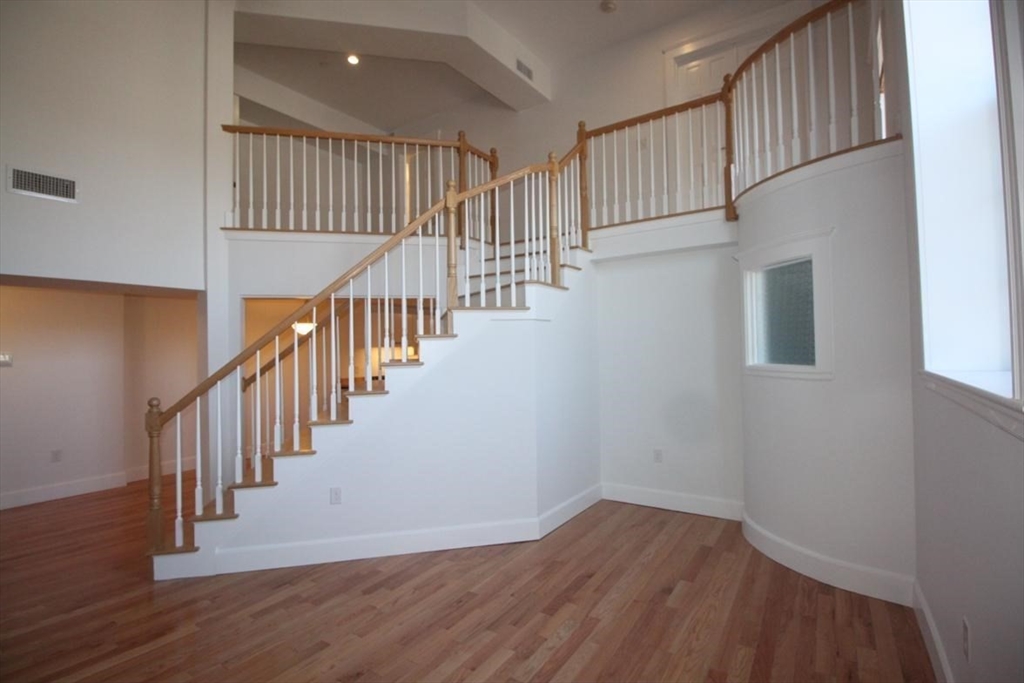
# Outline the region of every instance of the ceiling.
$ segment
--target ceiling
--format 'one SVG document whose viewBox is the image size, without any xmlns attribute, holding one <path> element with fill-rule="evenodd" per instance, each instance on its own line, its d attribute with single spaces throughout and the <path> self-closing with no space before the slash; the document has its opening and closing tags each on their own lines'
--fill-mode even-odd
<svg viewBox="0 0 1024 683">
<path fill-rule="evenodd" d="M 241 12 L 236 15 L 235 64 L 379 130 L 389 132 L 470 101 L 482 101 L 499 107 L 510 100 L 487 82 L 470 65 L 490 56 L 483 53 L 467 56 L 465 36 L 440 34 L 435 31 L 353 24 L 352 14 L 342 2 L 334 6 L 337 18 L 331 21 Z M 738 5 L 775 4 L 778 0 L 617 0 L 617 11 L 608 15 L 600 10 L 600 0 L 442 0 L 450 10 L 454 3 L 466 2 L 490 17 L 510 39 L 526 48 L 554 78 L 577 60 L 666 25 L 718 9 L 735 12 Z M 348 50 L 359 52 L 362 62 L 354 67 L 344 61 Z M 413 9 L 441 7 L 415 4 Z M 545 100 L 541 97 L 516 109 Z M 512 72 L 513 81 L 526 81 Z M 263 106 L 274 107 L 273 102 L 260 102 Z M 426 4 L 440 0 L 419 0 Z"/>
</svg>

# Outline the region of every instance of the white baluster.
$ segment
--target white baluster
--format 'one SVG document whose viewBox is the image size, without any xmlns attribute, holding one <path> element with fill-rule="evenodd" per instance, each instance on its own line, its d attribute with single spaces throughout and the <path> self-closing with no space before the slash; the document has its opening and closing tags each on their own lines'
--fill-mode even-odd
<svg viewBox="0 0 1024 683">
<path fill-rule="evenodd" d="M 761 169 L 760 119 L 758 104 L 757 69 L 757 60 L 751 63 L 752 101 L 752 107 L 753 151 L 754 157 L 754 182 L 762 180 Z"/>
<path fill-rule="evenodd" d="M 223 446 L 222 423 L 222 385 L 223 379 L 217 382 L 217 407 L 216 405 L 217 435 L 217 482 L 215 492 L 215 510 L 217 515 L 223 514 Z"/>
<path fill-rule="evenodd" d="M 674 140 L 675 156 L 675 165 L 676 185 L 675 201 L 676 212 L 683 212 L 683 206 L 682 180 L 681 165 L 681 135 L 679 121 L 679 112 L 674 113 L 674 124 L 675 136 Z"/>
<path fill-rule="evenodd" d="M 486 285 L 485 268 L 484 227 L 485 194 L 479 194 L 476 198 L 479 231 L 478 253 L 479 251 L 479 272 L 480 276 L 479 283 L 479 288 L 481 300 L 481 306 L 485 305 L 486 299 Z"/>
<path fill-rule="evenodd" d="M 335 294 L 332 292 L 330 296 L 330 346 L 331 350 L 330 367 L 330 393 L 329 416 L 331 421 L 337 421 L 337 403 L 338 399 L 337 390 L 338 383 L 337 376 L 337 323 L 335 301 Z"/>
<path fill-rule="evenodd" d="M 343 138 L 341 141 L 341 151 L 340 155 L 341 159 L 341 232 L 347 232 L 347 185 L 346 180 L 347 168 L 347 159 L 345 150 L 346 142 Z"/>
<path fill-rule="evenodd" d="M 312 311 L 312 321 L 313 325 L 309 334 L 310 338 L 309 367 L 309 383 L 310 393 L 308 414 L 311 421 L 319 419 L 318 405 L 317 364 L 317 346 L 316 339 L 317 325 L 316 308 L 314 307 Z"/>
<path fill-rule="evenodd" d="M 400 241 L 401 257 L 401 305 L 400 316 L 402 324 L 401 330 L 402 334 L 401 339 L 401 358 L 402 362 L 408 361 L 407 350 L 408 345 L 407 300 L 407 274 L 406 251 L 406 242 L 404 238 Z"/>
<path fill-rule="evenodd" d="M 296 325 L 293 325 L 293 350 L 292 354 L 293 360 L 293 412 L 292 435 L 292 443 L 293 450 L 299 450 L 300 446 L 300 411 L 299 370 L 299 335 Z M 310 420 L 313 419 L 311 415 Z"/>
<path fill-rule="evenodd" d="M 244 394 L 242 386 L 242 372 L 243 366 L 239 365 L 236 369 L 236 388 L 235 433 L 236 443 L 234 480 L 236 484 L 242 483 L 244 474 L 244 464 L 242 451 L 243 447 L 242 428 L 242 406 L 244 399 Z"/>
<path fill-rule="evenodd" d="M 668 197 L 668 186 L 669 182 L 668 167 L 668 146 L 667 123 L 667 117 L 662 117 L 662 132 L 663 138 L 662 142 L 663 160 L 662 168 L 663 174 L 662 214 L 667 216 L 669 212 Z"/>
<path fill-rule="evenodd" d="M 648 143 L 649 163 L 649 186 L 649 216 L 653 217 L 657 212 L 655 200 L 655 166 L 654 153 L 655 143 L 653 119 L 649 121 Z"/>
<path fill-rule="evenodd" d="M 701 193 L 702 203 L 701 208 L 707 208 L 709 201 L 708 161 L 708 154 L 709 140 L 707 124 L 706 105 L 701 105 L 702 155 L 702 189 Z"/>
<path fill-rule="evenodd" d="M 391 144 L 391 228 L 392 235 L 396 233 L 397 227 L 396 223 L 397 219 L 396 188 L 397 184 L 396 169 L 396 151 L 395 144 L 393 141 Z"/>
<path fill-rule="evenodd" d="M 440 334 L 440 314 L 438 304 L 441 294 L 441 280 L 440 235 L 441 231 L 440 220 L 440 214 L 437 214 L 431 219 L 433 224 L 434 247 L 435 261 L 434 265 L 435 279 L 434 302 L 432 311 L 434 316 L 433 327 L 433 334 Z"/>
<path fill-rule="evenodd" d="M 353 141 L 353 214 L 354 232 L 361 232 L 360 211 L 360 200 L 359 181 L 360 175 L 358 171 L 358 145 L 357 141 Z"/>
<path fill-rule="evenodd" d="M 854 20 L 852 2 L 847 7 L 849 55 L 850 79 L 851 113 L 851 146 L 857 146 L 859 143 L 859 122 L 857 77 Z"/>
<path fill-rule="evenodd" d="M 809 160 L 817 159 L 817 135 L 816 131 L 817 119 L 817 103 L 813 30 L 813 23 L 808 23 L 807 28 L 808 62 L 808 91 L 809 113 L 808 117 L 809 135 Z"/>
<path fill-rule="evenodd" d="M 275 356 L 274 361 L 275 369 L 274 384 L 275 392 L 274 415 L 273 438 L 273 448 L 274 452 L 279 452 L 282 447 L 282 435 L 281 410 L 283 403 L 281 392 L 280 380 L 281 376 L 280 361 L 279 334 L 274 340 Z"/>
<path fill-rule="evenodd" d="M 630 172 L 629 149 L 629 130 L 627 127 L 624 131 L 624 153 L 625 161 L 624 165 L 625 175 L 625 186 L 624 190 L 625 198 L 625 219 L 628 223 L 631 219 L 631 193 Z"/>
<path fill-rule="evenodd" d="M 615 222 L 618 223 L 618 131 L 613 130 L 611 133 L 611 155 L 613 159 L 612 170 L 612 183 L 615 189 L 615 201 L 614 205 Z"/>
<path fill-rule="evenodd" d="M 282 226 L 281 217 L 281 176 L 280 135 L 275 135 L 276 142 L 275 163 L 276 189 L 275 216 L 275 229 L 280 230 Z"/>
<path fill-rule="evenodd" d="M 510 266 L 509 270 L 510 274 L 510 294 L 511 304 L 513 307 L 517 306 L 516 275 L 515 234 L 515 216 L 514 181 L 509 183 L 509 196 L 510 216 L 509 220 L 510 232 L 509 250 Z"/>
<path fill-rule="evenodd" d="M 260 388 L 261 366 L 260 350 L 257 350 L 255 358 L 256 366 L 255 380 L 254 385 L 255 389 L 254 398 L 254 423 L 255 437 L 253 455 L 253 464 L 256 482 L 262 482 L 262 459 L 261 454 L 262 450 L 261 415 L 261 392 Z"/>
<path fill-rule="evenodd" d="M 242 227 L 240 221 L 240 186 L 241 182 L 240 151 L 240 146 L 239 133 L 233 133 L 234 153 L 234 181 L 233 194 L 234 198 L 232 227 Z"/>
<path fill-rule="evenodd" d="M 333 149 L 333 138 L 328 138 L 328 152 L 327 152 L 328 166 L 328 231 L 334 232 L 334 194 L 333 171 L 334 162 Z"/>
<path fill-rule="evenodd" d="M 195 448 L 195 471 L 196 483 L 194 492 L 195 494 L 195 515 L 199 516 L 203 514 L 203 476 L 201 435 L 202 431 L 201 409 L 201 397 L 197 396 L 196 401 L 196 425 Z"/>
<path fill-rule="evenodd" d="M 408 218 L 411 220 L 413 216 L 418 216 L 422 211 L 422 207 L 420 195 L 420 171 L 419 162 L 420 152 L 419 145 L 416 145 L 414 154 L 415 166 L 415 205 L 413 215 Z"/>
<path fill-rule="evenodd" d="M 424 275 L 423 270 L 424 266 L 423 257 L 423 242 L 425 234 L 422 224 L 417 230 L 418 271 L 417 309 L 417 336 L 420 337 L 425 333 L 423 316 L 424 316 L 423 296 L 424 288 Z"/>
<path fill-rule="evenodd" d="M 771 144 L 770 114 L 771 108 L 769 102 L 769 74 L 767 58 L 768 52 L 762 53 L 762 74 L 763 110 L 764 117 L 763 122 L 764 132 L 763 137 L 765 156 L 765 177 L 771 176 L 774 168 L 773 161 L 773 154 Z"/>
<path fill-rule="evenodd" d="M 382 235 L 384 231 L 383 196 L 383 142 L 378 140 L 378 215 L 379 231 Z"/>
<path fill-rule="evenodd" d="M 301 223 L 303 232 L 308 230 L 308 209 L 307 205 L 308 199 L 307 181 L 308 175 L 308 162 L 307 158 L 308 144 L 305 136 L 302 136 L 302 204 Z"/>
<path fill-rule="evenodd" d="M 463 287 L 463 305 L 468 308 L 472 305 L 471 300 L 470 271 L 470 258 L 469 241 L 468 237 L 470 216 L 469 211 L 469 200 L 462 203 L 461 210 L 463 221 L 463 230 L 465 235 L 463 248 L 464 256 Z"/>
<path fill-rule="evenodd" d="M 354 353 L 355 349 L 354 319 L 355 315 L 354 302 L 355 277 L 348 281 L 349 296 L 348 319 L 348 370 L 347 383 L 348 391 L 353 391 L 356 387 L 355 368 L 354 361 L 355 357 Z"/>
<path fill-rule="evenodd" d="M 828 99 L 829 133 L 829 152 L 834 153 L 837 149 L 836 106 L 834 51 L 832 25 L 832 13 L 827 13 L 826 18 L 826 44 Z"/>
<path fill-rule="evenodd" d="M 385 252 L 383 260 L 384 276 L 383 290 L 384 294 L 384 304 L 388 312 L 384 319 L 384 328 L 383 333 L 384 337 L 385 357 L 388 362 L 393 361 L 392 348 L 392 335 L 393 307 L 390 296 L 390 277 L 389 252 Z"/>
<path fill-rule="evenodd" d="M 261 229 L 267 229 L 268 225 L 267 186 L 267 137 L 264 133 L 262 136 L 262 169 L 261 173 L 262 187 L 262 201 L 261 224 Z"/>
<path fill-rule="evenodd" d="M 601 225 L 608 225 L 608 210 L 609 188 L 607 178 L 607 168 L 606 139 L 607 135 L 600 135 L 601 140 L 602 176 L 601 190 L 602 204 L 602 212 Z"/>
<path fill-rule="evenodd" d="M 635 141 L 636 145 L 637 181 L 638 186 L 637 191 L 637 219 L 641 219 L 644 217 L 643 206 L 643 189 L 642 180 L 643 176 L 642 169 L 641 136 L 640 124 L 637 124 Z"/>
<path fill-rule="evenodd" d="M 497 187 L 493 191 L 493 196 L 495 235 L 495 240 L 494 248 L 497 295 L 497 304 L 500 308 L 502 304 L 501 283 L 501 266 L 500 239 L 498 235 L 500 232 L 500 212 L 499 193 Z M 511 278 L 514 279 L 514 273 Z"/>
<path fill-rule="evenodd" d="M 254 185 L 253 162 L 253 134 L 249 132 L 248 137 L 249 143 L 248 166 L 249 193 L 248 194 L 248 220 L 245 227 L 250 228 L 254 228 Z"/>
<path fill-rule="evenodd" d="M 295 230 L 295 202 L 294 157 L 294 138 L 289 135 L 289 191 L 290 195 L 289 206 L 289 230 Z"/>
<path fill-rule="evenodd" d="M 372 329 L 371 307 L 372 295 L 372 267 L 368 265 L 366 271 L 367 286 L 366 291 L 366 298 L 364 304 L 364 383 L 366 391 L 372 391 L 372 369 L 371 365 Z M 404 307 L 404 295 L 403 297 L 403 309 Z"/>
<path fill-rule="evenodd" d="M 714 105 L 716 114 L 715 137 L 715 146 L 717 150 L 717 165 L 715 171 L 712 175 L 713 185 L 715 189 L 714 195 L 717 205 L 725 205 L 724 192 L 724 150 L 725 146 L 724 139 L 725 134 L 724 129 L 723 113 L 724 105 L 721 101 Z"/>
<path fill-rule="evenodd" d="M 799 128 L 799 110 L 797 90 L 797 70 L 796 53 L 795 44 L 796 40 L 795 33 L 790 35 L 789 40 L 790 68 L 791 101 L 792 113 L 791 144 L 791 164 L 795 166 L 801 163 L 801 132 Z"/>
<path fill-rule="evenodd" d="M 316 205 L 314 214 L 315 218 L 315 231 L 321 231 L 321 170 L 320 151 L 319 144 L 320 138 L 314 138 L 315 146 L 314 158 L 315 166 L 315 183 L 316 187 L 315 198 Z"/>
<path fill-rule="evenodd" d="M 176 447 L 175 470 L 176 504 L 175 533 L 175 547 L 182 547 L 184 543 L 183 525 L 182 474 L 181 418 L 180 412 L 175 415 L 176 425 Z"/>
<path fill-rule="evenodd" d="M 688 127 L 689 173 L 689 190 L 690 198 L 689 210 L 696 210 L 696 170 L 694 156 L 693 125 L 694 109 L 689 109 L 687 113 Z"/>
<path fill-rule="evenodd" d="M 786 168 L 784 150 L 784 127 L 781 61 L 780 45 L 777 42 L 774 49 L 775 65 L 776 107 L 777 148 L 776 159 L 777 171 Z"/>
<path fill-rule="evenodd" d="M 744 145 L 746 153 L 744 165 L 745 165 L 745 178 L 744 187 L 750 187 L 754 179 L 754 159 L 756 152 L 752 145 L 753 141 L 752 129 L 754 128 L 750 98 L 750 92 L 753 80 L 744 73 L 743 82 L 744 131 L 745 141 Z"/>
</svg>

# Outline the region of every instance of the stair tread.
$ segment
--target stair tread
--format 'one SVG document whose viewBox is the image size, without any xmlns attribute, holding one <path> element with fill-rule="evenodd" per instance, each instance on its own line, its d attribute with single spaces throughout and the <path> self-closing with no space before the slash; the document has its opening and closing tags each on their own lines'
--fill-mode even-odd
<svg viewBox="0 0 1024 683">
<path fill-rule="evenodd" d="M 409 361 L 386 361 L 380 364 L 385 367 L 400 367 L 404 366 L 413 367 L 422 366 L 424 363 L 421 361 L 415 361 L 411 360 Z"/>
<path fill-rule="evenodd" d="M 349 390 L 342 392 L 347 396 L 355 396 L 378 395 L 384 395 L 390 393 L 386 390 L 382 390 L 374 389 L 367 390 Z"/>
<path fill-rule="evenodd" d="M 456 338 L 458 335 L 454 333 L 440 333 L 436 334 L 430 334 L 418 335 L 418 338 L 423 339 L 429 339 L 434 338 L 439 339 L 452 338 Z"/>
<path fill-rule="evenodd" d="M 269 454 L 273 457 L 285 457 L 306 456 L 310 456 L 316 454 L 316 450 L 312 449 L 301 449 L 297 450 L 283 450 Z M 351 422 L 350 420 L 345 422 Z"/>
<path fill-rule="evenodd" d="M 172 555 L 198 552 L 200 548 L 194 545 L 184 545 L 180 547 L 167 548 L 160 550 L 152 550 L 148 551 L 147 555 L 152 556 Z"/>
<path fill-rule="evenodd" d="M 270 480 L 268 481 L 259 482 L 249 481 L 244 481 L 240 483 L 232 484 L 228 487 L 231 490 L 274 487 L 278 485 L 278 481 Z"/>
<path fill-rule="evenodd" d="M 238 513 L 230 512 L 225 512 L 219 515 L 215 513 L 205 513 L 199 516 L 193 516 L 186 521 L 195 522 L 220 521 L 224 520 L 235 519 L 239 517 Z"/>
<path fill-rule="evenodd" d="M 308 426 L 340 425 L 351 424 L 354 422 L 349 419 L 343 419 L 331 420 L 327 418 L 325 418 L 307 422 Z"/>
</svg>

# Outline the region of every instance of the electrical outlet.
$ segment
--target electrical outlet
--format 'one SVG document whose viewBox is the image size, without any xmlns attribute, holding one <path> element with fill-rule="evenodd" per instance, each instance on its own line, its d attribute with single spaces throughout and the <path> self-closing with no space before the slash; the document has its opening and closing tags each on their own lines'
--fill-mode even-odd
<svg viewBox="0 0 1024 683">
<path fill-rule="evenodd" d="M 60 463 L 63 459 L 63 451 L 60 449 L 52 450 L 50 454 L 52 463 Z"/>
<path fill-rule="evenodd" d="M 653 461 L 656 463 L 662 463 L 664 459 L 663 449 L 654 449 L 653 454 Z"/>
<path fill-rule="evenodd" d="M 970 661 L 970 625 L 965 615 L 962 620 L 962 648 L 965 661 Z"/>
<path fill-rule="evenodd" d="M 340 505 L 342 501 L 341 498 L 341 487 L 331 487 L 330 490 L 330 505 Z"/>
</svg>

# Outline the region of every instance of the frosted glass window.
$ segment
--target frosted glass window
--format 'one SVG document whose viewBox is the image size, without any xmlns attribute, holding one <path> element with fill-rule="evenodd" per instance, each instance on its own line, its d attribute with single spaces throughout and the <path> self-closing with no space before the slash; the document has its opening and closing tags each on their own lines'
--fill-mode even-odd
<svg viewBox="0 0 1024 683">
<path fill-rule="evenodd" d="M 769 364 L 815 366 L 815 338 L 812 260 L 807 259 L 767 268 L 760 275 L 760 282 L 758 362 Z"/>
</svg>

